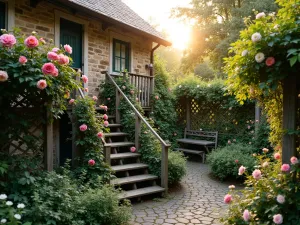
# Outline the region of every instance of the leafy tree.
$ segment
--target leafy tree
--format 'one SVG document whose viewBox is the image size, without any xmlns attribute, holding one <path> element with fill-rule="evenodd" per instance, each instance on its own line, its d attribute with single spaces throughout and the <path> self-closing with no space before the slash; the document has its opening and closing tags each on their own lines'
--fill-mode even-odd
<svg viewBox="0 0 300 225">
<path fill-rule="evenodd" d="M 231 43 L 238 39 L 240 29 L 241 31 L 245 26 L 242 18 L 252 15 L 251 19 L 255 19 L 252 11 L 253 9 L 267 13 L 277 11 L 277 6 L 273 0 L 214 0 L 210 1 L 202 0 L 191 0 L 191 8 L 185 7 L 180 7 L 172 9 L 172 16 L 177 17 L 194 22 L 190 44 L 184 53 L 184 56 L 182 62 L 182 68 L 186 71 L 192 70 L 196 65 L 203 61 L 204 58 L 208 56 L 216 69 L 220 70 L 223 65 L 223 58 L 228 57 L 228 49 Z"/>
<path fill-rule="evenodd" d="M 210 65 L 208 61 L 205 61 L 201 63 L 196 66 L 194 70 L 194 74 L 199 77 L 203 78 L 205 80 L 211 80 L 215 78 L 215 72 L 211 66 Z"/>
</svg>

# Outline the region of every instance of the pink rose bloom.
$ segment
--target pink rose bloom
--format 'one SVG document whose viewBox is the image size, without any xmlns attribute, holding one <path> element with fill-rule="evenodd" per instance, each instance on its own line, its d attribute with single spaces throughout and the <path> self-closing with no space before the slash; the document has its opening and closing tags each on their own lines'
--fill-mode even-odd
<svg viewBox="0 0 300 225">
<path fill-rule="evenodd" d="M 16 37 L 15 39 L 14 35 L 10 34 L 4 34 L 0 36 L 0 42 L 3 47 L 9 47 L 9 48 L 13 47 L 14 44 L 15 46 L 16 42 Z"/>
<path fill-rule="evenodd" d="M 86 124 L 82 124 L 79 128 L 81 129 L 79 130 L 83 132 L 86 131 L 88 127 L 87 126 Z"/>
<path fill-rule="evenodd" d="M 136 150 L 136 149 L 134 146 L 130 148 L 130 150 L 133 154 Z"/>
<path fill-rule="evenodd" d="M 126 88 L 126 86 L 122 86 L 122 89 L 125 90 Z"/>
<path fill-rule="evenodd" d="M 52 49 L 52 53 L 53 52 L 57 53 L 60 49 L 56 47 Z"/>
<path fill-rule="evenodd" d="M 104 121 L 104 126 L 107 127 L 108 127 L 109 123 L 108 121 Z"/>
<path fill-rule="evenodd" d="M 175 136 L 177 136 L 177 133 L 172 134 Z"/>
<path fill-rule="evenodd" d="M 248 222 L 250 218 L 250 212 L 248 210 L 244 210 L 243 215 L 243 217 L 244 221 Z"/>
<path fill-rule="evenodd" d="M 70 99 L 69 102 L 70 105 L 74 103 L 75 101 L 75 99 Z"/>
<path fill-rule="evenodd" d="M 55 61 L 59 60 L 59 56 L 54 52 L 48 52 L 47 55 L 48 60 L 52 60 Z"/>
<path fill-rule="evenodd" d="M 158 100 L 159 98 L 159 96 L 155 96 L 155 99 Z"/>
<path fill-rule="evenodd" d="M 26 64 L 27 60 L 28 59 L 24 56 L 20 56 L 19 59 L 19 63 L 23 65 Z"/>
<path fill-rule="evenodd" d="M 81 77 L 84 83 L 87 83 L 88 81 L 88 77 L 86 75 L 82 75 L 82 77 Z"/>
<path fill-rule="evenodd" d="M 46 44 L 46 40 L 45 42 L 44 38 L 41 38 L 38 40 L 44 44 Z"/>
<path fill-rule="evenodd" d="M 228 195 L 225 195 L 224 199 L 224 203 L 228 204 L 231 203 L 232 199 L 232 196 L 230 194 L 226 194 Z"/>
<path fill-rule="evenodd" d="M 275 64 L 275 58 L 273 57 L 268 57 L 265 62 L 268 67 L 269 65 L 269 67 Z"/>
<path fill-rule="evenodd" d="M 253 171 L 252 175 L 254 179 L 258 180 L 262 177 L 261 172 L 259 169 L 257 169 Z"/>
<path fill-rule="evenodd" d="M 251 126 L 248 126 L 248 129 L 251 129 Z"/>
<path fill-rule="evenodd" d="M 239 161 L 240 160 L 235 160 L 235 163 L 238 163 Z"/>
<path fill-rule="evenodd" d="M 294 165 L 298 163 L 298 159 L 297 158 L 293 156 L 293 158 L 292 156 L 290 160 L 292 165 Z"/>
<path fill-rule="evenodd" d="M 256 16 L 256 19 L 258 19 L 262 18 L 266 16 L 264 12 L 260 12 L 262 13 L 258 13 Z"/>
<path fill-rule="evenodd" d="M 110 101 L 110 98 L 107 98 L 108 101 Z"/>
<path fill-rule="evenodd" d="M 58 74 L 58 69 L 56 67 L 52 75 L 53 77 L 57 77 L 59 73 Z"/>
<path fill-rule="evenodd" d="M 64 45 L 64 48 L 67 53 L 72 54 L 72 47 L 69 45 Z"/>
<path fill-rule="evenodd" d="M 104 114 L 103 117 L 104 120 L 108 120 L 108 118 L 107 114 Z"/>
<path fill-rule="evenodd" d="M 231 142 L 232 141 L 228 140 L 228 144 L 231 144 Z"/>
<path fill-rule="evenodd" d="M 91 98 L 95 101 L 97 101 L 99 99 L 95 96 L 94 96 Z"/>
<path fill-rule="evenodd" d="M 276 224 L 282 224 L 283 222 L 283 218 L 281 214 L 277 214 L 273 216 L 273 222 Z"/>
<path fill-rule="evenodd" d="M 134 93 L 134 90 L 130 90 L 130 92 L 133 96 Z"/>
<path fill-rule="evenodd" d="M 277 202 L 281 204 L 283 204 L 285 201 L 285 197 L 282 195 L 278 195 L 276 198 Z"/>
<path fill-rule="evenodd" d="M 7 81 L 8 77 L 8 76 L 7 72 L 3 71 L 0 70 L 0 82 L 2 82 Z"/>
<path fill-rule="evenodd" d="M 270 164 L 268 162 L 264 162 L 262 165 L 262 167 L 266 167 Z"/>
<path fill-rule="evenodd" d="M 53 63 L 45 63 L 42 67 L 42 72 L 46 75 L 53 75 L 55 72 L 56 67 L 55 66 Z"/>
<path fill-rule="evenodd" d="M 267 153 L 269 150 L 270 149 L 264 148 L 261 150 L 265 153 Z"/>
<path fill-rule="evenodd" d="M 137 97 L 136 99 L 137 103 L 139 100 Z"/>
<path fill-rule="evenodd" d="M 278 160 L 282 157 L 281 156 L 280 153 L 275 153 L 274 156 L 275 159 Z"/>
<path fill-rule="evenodd" d="M 30 37 L 26 38 L 24 42 L 25 44 L 28 48 L 34 48 L 38 46 L 39 44 L 39 43 L 38 39 L 34 36 L 28 36 Z"/>
<path fill-rule="evenodd" d="M 88 92 L 88 88 L 84 88 L 84 92 Z"/>
<path fill-rule="evenodd" d="M 62 65 L 70 64 L 69 63 L 69 57 L 62 54 L 59 54 L 59 58 L 58 63 Z"/>
<path fill-rule="evenodd" d="M 88 165 L 90 166 L 94 166 L 95 164 L 95 160 L 91 159 L 88 161 Z"/>
<path fill-rule="evenodd" d="M 240 166 L 239 170 L 238 175 L 243 175 L 246 169 L 246 167 L 242 166 Z"/>
<path fill-rule="evenodd" d="M 45 89 L 47 87 L 47 83 L 46 80 L 39 80 L 37 83 L 37 88 L 39 88 L 41 90 Z"/>
<path fill-rule="evenodd" d="M 289 172 L 290 170 L 290 165 L 288 164 L 283 164 L 281 167 L 281 171 L 284 172 Z"/>
<path fill-rule="evenodd" d="M 97 135 L 98 138 L 102 138 L 103 137 L 103 133 L 102 132 L 98 132 Z"/>
<path fill-rule="evenodd" d="M 102 105 L 99 107 L 105 111 L 107 111 L 108 107 L 104 105 Z"/>
</svg>

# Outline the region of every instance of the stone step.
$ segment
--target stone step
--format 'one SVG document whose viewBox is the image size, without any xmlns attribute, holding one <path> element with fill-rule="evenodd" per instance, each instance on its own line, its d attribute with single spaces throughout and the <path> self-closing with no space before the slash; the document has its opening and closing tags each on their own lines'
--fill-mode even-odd
<svg viewBox="0 0 300 225">
<path fill-rule="evenodd" d="M 134 164 L 129 164 L 121 165 L 111 166 L 112 170 L 116 172 L 127 171 L 132 170 L 143 169 L 148 168 L 148 165 L 143 163 L 132 163 Z"/>
<path fill-rule="evenodd" d="M 116 185 L 122 185 L 132 183 L 142 182 L 145 181 L 154 180 L 158 179 L 158 177 L 154 175 L 148 174 L 144 174 L 142 175 L 130 176 L 128 177 L 118 178 L 114 180 L 111 181 L 111 184 Z"/>
<path fill-rule="evenodd" d="M 122 125 L 120 124 L 109 124 L 108 126 L 109 128 L 113 128 L 122 127 Z"/>
<path fill-rule="evenodd" d="M 106 146 L 111 147 L 120 147 L 133 146 L 136 144 L 132 142 L 113 142 L 111 143 L 106 143 Z"/>
<path fill-rule="evenodd" d="M 164 192 L 165 189 L 159 186 L 152 186 L 150 187 L 142 188 L 134 190 L 126 191 L 125 191 L 119 195 L 119 199 L 127 199 L 142 196 L 157 193 Z"/>
<path fill-rule="evenodd" d="M 128 134 L 129 133 L 119 132 L 114 132 L 110 133 L 106 133 L 104 134 L 106 138 L 107 137 L 112 137 L 127 136 Z"/>
<path fill-rule="evenodd" d="M 112 154 L 110 156 L 112 160 L 115 159 L 120 159 L 131 158 L 135 158 L 140 156 L 140 155 L 139 153 L 135 153 L 128 152 L 124 153 Z"/>
</svg>

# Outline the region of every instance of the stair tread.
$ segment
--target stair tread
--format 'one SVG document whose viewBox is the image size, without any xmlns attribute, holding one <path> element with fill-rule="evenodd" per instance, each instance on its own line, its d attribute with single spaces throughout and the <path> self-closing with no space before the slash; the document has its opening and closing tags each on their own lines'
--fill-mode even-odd
<svg viewBox="0 0 300 225">
<path fill-rule="evenodd" d="M 129 133 L 121 132 L 113 132 L 104 134 L 105 136 L 106 137 L 110 137 L 123 136 L 127 136 L 128 134 Z"/>
<path fill-rule="evenodd" d="M 131 176 L 128 177 L 118 178 L 114 180 L 113 180 L 110 182 L 114 185 L 121 185 L 131 183 L 141 182 L 143 181 L 154 180 L 158 178 L 157 176 L 149 174 L 145 174 L 141 175 Z"/>
<path fill-rule="evenodd" d="M 141 163 L 135 163 L 131 164 L 127 164 L 121 165 L 111 166 L 112 170 L 116 172 L 125 171 L 139 169 L 147 168 L 148 166 L 147 164 Z"/>
<path fill-rule="evenodd" d="M 195 150 L 182 148 L 175 148 L 174 150 L 182 151 L 183 152 L 197 154 L 204 153 L 204 151 Z"/>
<path fill-rule="evenodd" d="M 139 157 L 140 155 L 139 153 L 125 152 L 126 153 L 122 153 L 112 154 L 110 155 L 111 159 L 117 159 L 130 158 Z"/>
<path fill-rule="evenodd" d="M 136 144 L 132 142 L 113 142 L 111 143 L 106 143 L 107 146 L 112 147 L 122 147 L 129 146 L 133 146 Z"/>
<path fill-rule="evenodd" d="M 123 125 L 119 124 L 109 124 L 108 127 L 121 127 Z"/>
<path fill-rule="evenodd" d="M 119 199 L 121 199 L 132 198 L 141 196 L 146 195 L 162 192 L 165 190 L 165 189 L 159 186 L 152 186 L 150 187 L 142 188 L 134 190 L 126 191 L 125 191 L 119 195 Z"/>
</svg>

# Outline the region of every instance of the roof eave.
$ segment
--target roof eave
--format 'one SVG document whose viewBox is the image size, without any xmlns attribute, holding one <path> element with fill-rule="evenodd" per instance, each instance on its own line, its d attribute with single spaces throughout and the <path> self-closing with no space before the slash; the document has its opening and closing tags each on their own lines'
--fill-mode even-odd
<svg viewBox="0 0 300 225">
<path fill-rule="evenodd" d="M 102 20 L 102 21 L 107 23 L 116 25 L 132 32 L 146 37 L 153 41 L 166 47 L 172 45 L 172 43 L 164 39 L 141 30 L 127 24 L 121 22 L 105 15 L 96 12 L 92 10 L 77 4 L 76 3 L 63 0 L 56 0 L 54 1 L 58 2 L 63 5 L 68 6 L 72 8 L 72 10 L 75 10 L 75 14 L 77 12 L 83 13 L 89 16 L 89 17 L 93 17 Z M 51 2 L 53 1 L 49 0 L 47 0 Z"/>
</svg>

